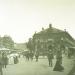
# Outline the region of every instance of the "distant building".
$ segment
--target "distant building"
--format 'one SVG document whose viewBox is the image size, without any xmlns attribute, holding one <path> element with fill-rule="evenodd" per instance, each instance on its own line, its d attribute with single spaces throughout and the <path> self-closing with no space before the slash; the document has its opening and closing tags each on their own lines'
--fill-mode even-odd
<svg viewBox="0 0 75 75">
<path fill-rule="evenodd" d="M 46 29 L 42 28 L 42 31 L 39 32 L 34 34 L 32 40 L 33 38 L 33 43 L 35 47 L 34 46 L 36 52 L 36 47 L 37 45 L 37 50 L 39 50 L 41 52 L 45 52 L 46 51 L 49 44 L 51 44 L 55 47 L 57 47 L 57 45 L 61 45 L 60 44 L 65 47 L 70 47 L 75 46 L 75 41 L 71 36 L 66 30 L 60 30 L 53 27 L 52 28 L 52 24 L 49 24 L 49 28 Z"/>
<path fill-rule="evenodd" d="M 15 43 L 14 46 L 14 50 L 21 51 L 27 50 L 26 49 L 26 44 L 24 43 Z"/>
</svg>

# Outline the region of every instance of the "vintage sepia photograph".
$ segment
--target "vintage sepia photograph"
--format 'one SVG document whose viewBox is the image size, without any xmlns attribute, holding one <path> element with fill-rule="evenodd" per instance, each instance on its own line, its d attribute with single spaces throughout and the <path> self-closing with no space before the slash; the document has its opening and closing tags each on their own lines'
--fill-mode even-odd
<svg viewBox="0 0 75 75">
<path fill-rule="evenodd" d="M 0 0 L 0 75 L 75 75 L 75 0 Z"/>
</svg>

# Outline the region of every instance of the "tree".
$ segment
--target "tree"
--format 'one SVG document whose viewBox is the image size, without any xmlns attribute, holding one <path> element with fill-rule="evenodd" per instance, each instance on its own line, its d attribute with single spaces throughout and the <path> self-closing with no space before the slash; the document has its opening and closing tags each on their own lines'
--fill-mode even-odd
<svg viewBox="0 0 75 75">
<path fill-rule="evenodd" d="M 2 37 L 0 35 L 0 47 L 4 46 L 2 44 Z"/>
<path fill-rule="evenodd" d="M 34 52 L 34 44 L 32 38 L 29 38 L 29 40 L 27 44 L 26 42 L 27 48 L 31 51 L 29 52 Z"/>
<path fill-rule="evenodd" d="M 7 48 L 11 49 L 14 48 L 14 42 L 10 36 L 6 35 L 3 35 L 5 36 L 1 39 L 4 40 L 2 42 L 4 47 Z"/>
</svg>

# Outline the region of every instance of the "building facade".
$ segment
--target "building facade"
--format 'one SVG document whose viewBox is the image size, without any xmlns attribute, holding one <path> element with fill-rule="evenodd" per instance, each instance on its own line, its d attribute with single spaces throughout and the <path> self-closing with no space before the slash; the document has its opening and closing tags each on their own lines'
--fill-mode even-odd
<svg viewBox="0 0 75 75">
<path fill-rule="evenodd" d="M 62 48 L 73 46 L 74 46 L 75 42 L 74 40 L 67 31 L 60 30 L 53 27 L 52 28 L 52 24 L 49 24 L 49 28 L 46 29 L 42 28 L 42 31 L 39 32 L 34 34 L 32 40 L 33 47 L 35 52 L 37 52 L 37 51 L 41 53 L 39 54 L 45 54 L 47 52 L 49 44 L 50 45 L 52 45 L 54 52 L 57 50 L 58 45 L 61 45 Z"/>
</svg>

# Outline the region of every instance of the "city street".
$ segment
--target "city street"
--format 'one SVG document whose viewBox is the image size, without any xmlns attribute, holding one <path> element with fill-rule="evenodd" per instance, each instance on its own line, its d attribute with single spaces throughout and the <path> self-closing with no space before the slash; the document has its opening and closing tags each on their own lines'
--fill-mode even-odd
<svg viewBox="0 0 75 75">
<path fill-rule="evenodd" d="M 53 68 L 55 64 L 56 60 L 54 58 L 53 63 L 53 67 L 49 67 L 48 64 L 48 60 L 46 58 L 42 59 L 40 58 L 38 62 L 34 61 L 36 60 L 34 58 L 33 61 L 26 61 L 22 56 L 19 60 L 19 63 L 17 64 L 9 64 L 6 69 L 4 67 L 3 71 L 3 75 L 67 75 L 68 73 L 71 69 L 73 65 L 73 59 L 69 59 L 65 57 L 63 57 L 63 61 L 64 71 L 63 72 L 53 71 Z"/>
</svg>

